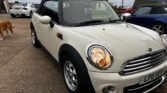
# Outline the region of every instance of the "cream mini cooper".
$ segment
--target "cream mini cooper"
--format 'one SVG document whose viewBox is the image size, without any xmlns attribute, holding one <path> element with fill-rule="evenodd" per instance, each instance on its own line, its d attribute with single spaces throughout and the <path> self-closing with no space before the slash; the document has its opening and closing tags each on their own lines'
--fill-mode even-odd
<svg viewBox="0 0 167 93">
<path fill-rule="evenodd" d="M 166 75 L 166 69 L 167 65 L 166 56 L 167 52 L 166 50 L 167 44 L 166 39 L 167 41 L 166 35 L 160 36 L 155 32 L 145 28 L 135 25 L 121 22 L 116 14 L 107 2 L 108 1 L 92 0 L 43 0 L 38 10 L 33 15 L 31 23 L 31 28 L 32 42 L 35 47 L 39 47 L 41 45 L 59 62 L 62 67 L 64 79 L 66 86 L 70 93 L 146 93 L 151 91 L 163 83 L 165 79 Z"/>
</svg>

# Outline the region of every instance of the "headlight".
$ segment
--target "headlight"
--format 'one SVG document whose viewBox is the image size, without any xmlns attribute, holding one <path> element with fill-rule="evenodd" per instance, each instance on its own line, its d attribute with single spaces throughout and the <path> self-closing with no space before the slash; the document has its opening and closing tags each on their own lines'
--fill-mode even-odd
<svg viewBox="0 0 167 93">
<path fill-rule="evenodd" d="M 163 43 L 166 48 L 167 48 L 167 34 L 163 34 L 165 35 L 161 35 L 161 38 Z"/>
<path fill-rule="evenodd" d="M 93 45 L 89 47 L 87 53 L 89 62 L 94 66 L 99 69 L 103 70 L 107 70 L 110 66 L 111 68 L 111 66 L 113 62 L 113 58 L 108 50 L 102 46 L 98 45 Z"/>
</svg>

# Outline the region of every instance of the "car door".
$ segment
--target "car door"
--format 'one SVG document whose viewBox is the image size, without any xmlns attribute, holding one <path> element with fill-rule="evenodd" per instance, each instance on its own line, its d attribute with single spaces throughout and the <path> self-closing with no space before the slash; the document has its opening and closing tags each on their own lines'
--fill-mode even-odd
<svg viewBox="0 0 167 93">
<path fill-rule="evenodd" d="M 151 14 L 152 8 L 153 7 L 141 7 L 135 11 L 132 15 L 128 21 L 128 22 L 142 26 L 146 27 L 150 27 L 149 26 L 151 23 L 153 19 L 152 18 L 150 14 Z"/>
<path fill-rule="evenodd" d="M 40 13 L 36 15 L 38 16 L 36 20 L 38 22 L 37 25 L 38 23 L 37 28 L 38 28 L 37 35 L 39 39 L 39 40 L 46 49 L 54 56 L 55 50 L 57 50 L 56 48 L 58 39 L 57 36 L 57 32 L 58 32 L 57 28 L 59 23 L 61 22 L 59 22 L 58 9 L 59 11 L 58 6 L 58 1 L 53 0 L 55 1 L 53 1 L 52 0 L 44 2 L 42 7 L 40 8 L 39 12 Z M 51 24 L 43 24 L 39 22 L 39 21 L 42 16 L 48 16 L 52 19 Z"/>
</svg>

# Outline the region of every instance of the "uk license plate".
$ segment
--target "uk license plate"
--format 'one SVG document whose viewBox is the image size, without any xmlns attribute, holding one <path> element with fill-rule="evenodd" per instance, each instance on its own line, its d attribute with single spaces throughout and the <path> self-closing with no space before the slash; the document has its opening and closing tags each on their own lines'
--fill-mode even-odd
<svg viewBox="0 0 167 93">
<path fill-rule="evenodd" d="M 154 80 L 155 79 L 159 78 L 160 77 L 164 74 L 165 74 L 165 70 L 160 70 L 156 72 L 145 76 L 141 78 L 140 79 L 140 84 L 143 84 Z"/>
</svg>

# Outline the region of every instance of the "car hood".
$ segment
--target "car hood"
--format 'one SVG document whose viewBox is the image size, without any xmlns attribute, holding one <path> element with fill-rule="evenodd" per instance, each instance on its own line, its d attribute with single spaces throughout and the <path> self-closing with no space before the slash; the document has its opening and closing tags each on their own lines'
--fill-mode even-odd
<svg viewBox="0 0 167 93">
<path fill-rule="evenodd" d="M 121 70 L 122 64 L 124 64 L 126 61 L 135 57 L 149 53 L 148 49 L 151 48 L 152 48 L 153 51 L 156 51 L 164 48 L 164 47 L 161 41 L 160 36 L 156 33 L 148 29 L 138 26 L 132 24 L 124 23 L 120 23 L 118 24 L 114 24 L 96 25 L 92 26 L 74 27 L 70 27 L 70 30 L 88 37 L 87 38 L 95 39 L 93 40 L 95 41 L 91 43 L 97 43 L 107 48 L 111 53 L 114 58 L 114 65 L 111 69 L 112 72 L 117 72 Z M 90 44 L 89 42 L 87 46 Z"/>
</svg>

